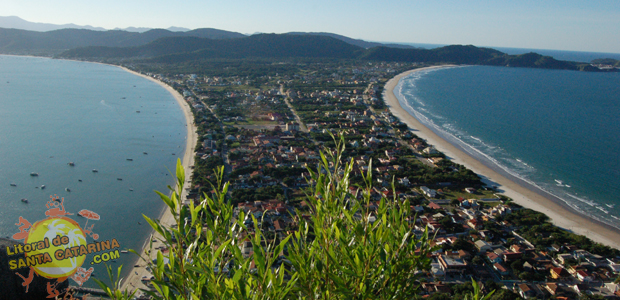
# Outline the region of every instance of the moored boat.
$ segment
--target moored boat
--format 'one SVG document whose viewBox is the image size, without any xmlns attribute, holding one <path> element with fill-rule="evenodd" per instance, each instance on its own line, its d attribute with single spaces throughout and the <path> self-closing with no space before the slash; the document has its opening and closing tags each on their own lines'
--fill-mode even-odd
<svg viewBox="0 0 620 300">
<path fill-rule="evenodd" d="M 93 169 L 93 170 L 91 171 L 95 173 L 99 171 L 97 169 Z"/>
<path fill-rule="evenodd" d="M 21 202 L 28 203 L 28 200 L 26 198 L 22 198 L 21 201 Z"/>
<path fill-rule="evenodd" d="M 14 183 L 10 183 L 10 186 L 18 186 Z"/>
<path fill-rule="evenodd" d="M 33 172 L 32 173 L 31 171 L 30 176 L 39 176 L 39 173 Z"/>
</svg>

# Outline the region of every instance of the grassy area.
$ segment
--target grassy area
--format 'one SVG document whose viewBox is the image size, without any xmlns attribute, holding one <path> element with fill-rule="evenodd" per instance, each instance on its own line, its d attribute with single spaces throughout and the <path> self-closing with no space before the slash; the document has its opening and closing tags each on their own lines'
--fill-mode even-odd
<svg viewBox="0 0 620 300">
<path fill-rule="evenodd" d="M 494 191 L 477 190 L 476 193 L 471 194 L 462 190 L 453 190 L 449 188 L 448 188 L 446 192 L 446 189 L 442 189 L 443 193 L 442 192 L 443 197 L 441 198 L 450 199 L 457 199 L 461 197 L 465 199 L 484 199 L 497 198 Z"/>
<path fill-rule="evenodd" d="M 279 125 L 279 123 L 274 121 L 265 121 L 261 120 L 259 121 L 247 120 L 245 121 L 241 121 L 223 122 L 224 125 L 228 125 L 232 126 L 237 125 Z"/>
</svg>

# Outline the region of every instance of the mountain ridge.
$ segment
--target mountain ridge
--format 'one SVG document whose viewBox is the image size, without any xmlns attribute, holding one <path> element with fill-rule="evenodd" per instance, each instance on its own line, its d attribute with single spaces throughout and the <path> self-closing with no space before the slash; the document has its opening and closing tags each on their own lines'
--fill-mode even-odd
<svg viewBox="0 0 620 300">
<path fill-rule="evenodd" d="M 77 48 L 61 53 L 59 57 L 72 59 L 95 60 L 103 61 L 136 60 L 147 63 L 183 63 L 189 61 L 205 61 L 217 59 L 247 59 L 251 58 L 272 59 L 312 58 L 317 59 L 343 59 L 377 61 L 464 64 L 570 70 L 591 71 L 601 71 L 596 68 L 584 63 L 560 61 L 548 56 L 532 53 L 517 55 L 509 55 L 494 49 L 477 47 L 472 45 L 451 45 L 433 49 L 405 48 L 394 48 L 383 46 L 378 46 L 367 49 L 326 35 L 258 34 L 242 38 L 219 40 L 205 39 L 194 37 L 170 37 L 162 38 L 142 46 L 122 48 L 105 46 Z"/>
</svg>

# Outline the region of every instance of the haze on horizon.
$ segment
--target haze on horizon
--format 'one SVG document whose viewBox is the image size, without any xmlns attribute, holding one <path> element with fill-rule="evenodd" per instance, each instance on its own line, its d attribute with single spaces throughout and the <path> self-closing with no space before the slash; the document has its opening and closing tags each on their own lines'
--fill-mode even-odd
<svg viewBox="0 0 620 300">
<path fill-rule="evenodd" d="M 31 22 L 58 24 L 72 23 L 109 29 L 132 27 L 167 28 L 172 26 L 190 28 L 213 28 L 244 33 L 282 33 L 295 31 L 310 32 L 329 32 L 369 41 L 407 43 L 446 44 L 472 44 L 477 46 L 521 48 L 620 53 L 620 38 L 617 33 L 620 28 L 620 1 L 611 0 L 574 1 L 500 1 L 478 0 L 469 1 L 447 0 L 430 1 L 408 0 L 393 0 L 385 2 L 362 0 L 355 2 L 338 0 L 334 1 L 321 0 L 304 2 L 267 0 L 259 1 L 238 0 L 230 1 L 210 1 L 188 0 L 182 2 L 158 0 L 112 0 L 95 2 L 71 0 L 49 1 L 37 0 L 27 1 L 9 0 L 3 3 L 2 16 L 16 16 Z"/>
</svg>

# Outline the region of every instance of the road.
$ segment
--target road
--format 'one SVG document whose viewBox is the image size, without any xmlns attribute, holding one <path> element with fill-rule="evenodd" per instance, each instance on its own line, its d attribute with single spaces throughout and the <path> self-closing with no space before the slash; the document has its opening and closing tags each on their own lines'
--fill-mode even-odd
<svg viewBox="0 0 620 300">
<path fill-rule="evenodd" d="M 307 133 L 309 131 L 306 125 L 302 121 L 296 111 L 290 103 L 289 100 L 289 98 L 285 96 L 284 100 L 287 105 L 289 108 L 293 113 L 296 119 L 300 126 L 300 130 Z M 283 96 L 284 94 L 284 86 L 282 85 L 280 85 L 280 92 Z"/>
</svg>

